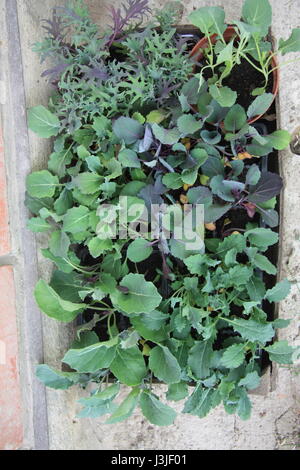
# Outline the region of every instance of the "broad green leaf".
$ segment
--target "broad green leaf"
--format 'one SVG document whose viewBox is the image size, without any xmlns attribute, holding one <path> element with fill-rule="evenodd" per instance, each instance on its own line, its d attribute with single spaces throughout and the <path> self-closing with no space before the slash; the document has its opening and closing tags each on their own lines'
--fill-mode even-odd
<svg viewBox="0 0 300 470">
<path fill-rule="evenodd" d="M 104 116 L 98 116 L 100 117 L 95 117 L 93 123 L 92 127 L 96 132 L 97 137 L 101 138 L 106 136 L 107 132 L 108 128 L 109 130 L 110 124 L 110 120 L 108 119 Z"/>
<path fill-rule="evenodd" d="M 196 341 L 194 346 L 190 350 L 189 354 L 188 363 L 192 371 L 194 376 L 199 379 L 204 379 L 210 375 L 210 365 L 213 352 L 212 345 L 212 340 L 206 341 Z"/>
<path fill-rule="evenodd" d="M 60 297 L 66 300 L 73 302 L 77 302 L 81 300 L 79 296 L 78 292 L 84 290 L 84 282 L 81 275 L 74 272 L 69 273 L 65 273 L 59 270 L 55 270 L 52 275 L 50 285 Z M 87 285 L 85 289 L 91 290 Z"/>
<path fill-rule="evenodd" d="M 167 145 L 173 145 L 178 142 L 181 136 L 181 132 L 176 128 L 170 129 L 166 129 L 162 127 L 157 124 L 153 124 L 152 127 L 153 132 L 155 136 L 162 144 Z"/>
<path fill-rule="evenodd" d="M 111 367 L 110 366 L 116 354 L 116 346 L 118 341 L 118 337 L 116 337 L 111 340 L 94 344 L 90 346 L 80 349 L 70 349 L 63 358 L 63 362 L 67 364 L 71 367 L 79 372 L 92 373 L 98 371 L 99 369 Z"/>
<path fill-rule="evenodd" d="M 248 373 L 244 378 L 239 381 L 238 385 L 241 386 L 245 386 L 248 390 L 252 390 L 258 387 L 260 383 L 260 378 L 256 370 L 252 372 Z"/>
<path fill-rule="evenodd" d="M 111 239 L 103 239 L 96 237 L 95 237 L 90 240 L 88 244 L 88 248 L 90 253 L 93 258 L 97 258 L 106 251 L 111 249 L 113 245 L 113 243 Z"/>
<path fill-rule="evenodd" d="M 40 137 L 47 138 L 58 135 L 60 128 L 60 123 L 57 117 L 46 108 L 40 105 L 30 109 L 28 115 L 28 122 L 29 128 L 33 131 Z"/>
<path fill-rule="evenodd" d="M 246 391 L 243 389 L 241 391 L 241 395 L 238 402 L 237 409 L 237 413 L 239 417 L 243 420 L 247 420 L 250 418 L 251 414 L 251 409 L 252 407 L 251 402 L 248 396 Z"/>
<path fill-rule="evenodd" d="M 41 364 L 36 367 L 36 376 L 44 385 L 54 389 L 58 389 L 65 390 L 71 387 L 74 383 L 74 378 L 78 377 L 78 373 L 67 372 L 63 372 L 55 370 L 45 364 Z M 75 381 L 76 383 L 76 378 Z"/>
<path fill-rule="evenodd" d="M 257 341 L 261 343 L 265 343 L 271 340 L 275 333 L 271 323 L 261 323 L 257 321 L 250 319 L 244 320 L 246 319 L 241 319 L 237 318 L 233 319 L 223 318 L 228 323 L 233 326 L 234 330 L 240 334 L 243 338 L 249 341 L 255 342 Z"/>
<path fill-rule="evenodd" d="M 172 354 L 168 348 L 164 346 L 159 345 L 151 349 L 149 363 L 149 367 L 157 378 L 162 381 L 168 384 L 176 383 L 180 382 L 181 370 L 176 358 Z"/>
<path fill-rule="evenodd" d="M 275 266 L 269 261 L 267 257 L 258 253 L 251 259 L 251 260 L 254 265 L 263 271 L 267 272 L 268 274 L 275 275 L 277 272 L 277 270 Z"/>
<path fill-rule="evenodd" d="M 161 302 L 162 298 L 153 283 L 146 281 L 143 275 L 131 273 L 124 277 L 120 284 L 121 287 L 125 288 L 125 292 L 118 291 L 111 296 L 112 301 L 115 306 L 128 314 L 137 313 L 145 313 L 153 311 Z"/>
<path fill-rule="evenodd" d="M 232 61 L 233 47 L 233 40 L 232 40 L 224 47 L 223 48 L 224 44 L 222 44 L 222 48 L 221 51 L 218 51 L 217 56 L 217 62 L 216 62 L 218 65 L 228 61 L 230 62 Z"/>
<path fill-rule="evenodd" d="M 157 109 L 159 110 L 154 110 L 149 113 L 146 118 L 147 122 L 151 124 L 155 124 L 153 123 L 160 124 L 168 115 L 168 114 L 165 110 L 161 109 Z"/>
<path fill-rule="evenodd" d="M 147 371 L 142 353 L 136 345 L 134 347 L 126 349 L 117 348 L 115 357 L 113 361 L 110 365 L 110 370 L 120 382 L 130 386 L 136 386 L 140 384 L 145 377 L 147 373 Z"/>
<path fill-rule="evenodd" d="M 235 104 L 229 111 L 226 116 L 224 122 L 225 129 L 228 131 L 234 132 L 234 133 L 241 129 L 246 123 L 247 119 L 247 117 L 243 107 L 239 104 Z"/>
<path fill-rule="evenodd" d="M 232 344 L 234 345 L 228 347 L 224 352 L 221 359 L 222 363 L 226 368 L 233 369 L 238 367 L 244 362 L 245 358 L 245 345 L 246 344 L 243 343 L 239 344 Z"/>
<path fill-rule="evenodd" d="M 280 39 L 279 42 L 279 50 L 284 56 L 286 53 L 293 52 L 299 52 L 300 50 L 300 28 L 294 28 L 291 34 L 287 40 Z"/>
<path fill-rule="evenodd" d="M 249 280 L 246 286 L 251 301 L 261 301 L 263 298 L 265 294 L 265 285 L 263 281 L 258 277 L 256 276 L 252 276 Z"/>
<path fill-rule="evenodd" d="M 255 228 L 257 229 L 252 229 L 245 232 L 245 237 L 248 238 L 251 244 L 256 246 L 259 248 L 264 249 L 278 242 L 278 234 L 269 229 L 263 228 Z"/>
<path fill-rule="evenodd" d="M 196 181 L 199 173 L 198 172 L 198 167 L 191 169 L 184 169 L 182 173 L 181 172 L 181 177 L 182 181 L 184 184 L 193 185 Z"/>
<path fill-rule="evenodd" d="M 230 107 L 234 105 L 236 101 L 237 97 L 237 93 L 226 86 L 220 87 L 220 88 L 215 85 L 211 85 L 209 88 L 209 91 L 212 97 L 223 107 Z"/>
<path fill-rule="evenodd" d="M 231 284 L 234 286 L 246 285 L 253 273 L 253 269 L 247 266 L 241 265 L 239 264 L 229 269 L 229 275 Z"/>
<path fill-rule="evenodd" d="M 292 364 L 293 362 L 292 356 L 295 350 L 294 348 L 290 346 L 286 340 L 282 340 L 284 341 L 278 341 L 273 344 L 270 346 L 264 348 L 269 354 L 270 360 L 274 361 L 280 364 Z"/>
<path fill-rule="evenodd" d="M 64 189 L 60 194 L 60 196 L 56 200 L 54 204 L 54 208 L 58 216 L 64 215 L 67 211 L 67 210 L 71 208 L 73 204 L 73 201 L 72 192 L 66 189 Z"/>
<path fill-rule="evenodd" d="M 90 212 L 88 208 L 84 206 L 80 206 L 78 207 L 74 207 L 68 210 L 64 217 L 63 222 L 63 230 L 70 233 L 74 234 L 86 231 L 89 226 L 89 220 Z"/>
<path fill-rule="evenodd" d="M 195 389 L 191 396 L 189 397 L 184 406 L 183 413 L 187 413 L 200 417 L 198 418 L 203 418 L 208 414 L 212 407 L 212 402 L 213 390 L 208 388 L 204 388 L 199 384 Z"/>
<path fill-rule="evenodd" d="M 64 149 L 61 151 L 52 153 L 49 158 L 48 167 L 51 172 L 59 176 L 60 178 L 64 176 L 66 172 L 66 166 L 70 164 L 72 159 L 71 147 L 67 148 L 69 149 Z"/>
<path fill-rule="evenodd" d="M 184 382 L 180 382 L 178 383 L 170 384 L 168 388 L 168 390 L 166 396 L 167 399 L 173 401 L 179 401 L 187 397 L 189 392 L 188 391 L 188 385 Z"/>
<path fill-rule="evenodd" d="M 232 206 L 232 204 L 226 204 L 222 205 L 215 203 L 217 204 L 212 204 L 205 207 L 204 217 L 205 223 L 215 222 L 217 220 L 230 210 Z"/>
<path fill-rule="evenodd" d="M 87 305 L 83 303 L 73 303 L 62 299 L 44 280 L 40 280 L 36 285 L 34 293 L 36 301 L 38 305 L 43 312 L 50 317 L 54 318 L 62 322 L 70 322 L 74 320 L 77 316 Z"/>
<path fill-rule="evenodd" d="M 173 424 L 176 417 L 176 412 L 172 408 L 167 405 L 163 404 L 156 396 L 150 393 L 144 391 L 141 395 L 140 400 L 140 406 L 143 413 L 146 418 L 153 424 L 159 426 L 167 426 Z"/>
<path fill-rule="evenodd" d="M 101 391 L 92 395 L 88 398 L 81 398 L 79 401 L 80 404 L 84 406 L 84 407 L 77 416 L 81 418 L 96 418 L 115 411 L 116 405 L 112 404 L 112 400 L 118 395 L 120 388 L 119 384 L 114 384 Z"/>
<path fill-rule="evenodd" d="M 182 176 L 177 173 L 173 172 L 175 173 L 168 173 L 163 176 L 162 181 L 165 186 L 170 189 L 178 189 L 182 187 L 184 183 L 183 182 L 181 177 Z"/>
<path fill-rule="evenodd" d="M 68 251 L 70 246 L 70 240 L 68 236 L 63 232 L 59 230 L 53 232 L 50 239 L 49 246 L 50 249 L 54 256 L 59 257 L 67 258 Z"/>
<path fill-rule="evenodd" d="M 221 38 L 226 28 L 225 19 L 225 13 L 223 8 L 219 7 L 202 7 L 192 12 L 188 17 L 190 22 L 194 25 L 199 28 L 201 32 L 207 36 L 213 34 L 218 34 Z"/>
<path fill-rule="evenodd" d="M 242 16 L 245 22 L 251 25 L 259 27 L 262 36 L 268 35 L 267 34 L 272 21 L 272 8 L 268 0 L 245 0 L 242 10 Z"/>
<path fill-rule="evenodd" d="M 261 176 L 261 173 L 259 168 L 256 164 L 252 164 L 249 169 L 246 176 L 246 184 L 249 185 L 256 185 L 258 182 Z"/>
<path fill-rule="evenodd" d="M 187 114 L 180 116 L 177 121 L 177 124 L 180 132 L 185 135 L 191 134 L 195 134 L 194 133 L 202 128 L 202 121 L 200 120 L 196 120 L 196 118 L 191 114 Z"/>
<path fill-rule="evenodd" d="M 291 140 L 291 136 L 289 132 L 285 130 L 279 130 L 274 132 L 266 137 L 268 142 L 269 143 L 277 150 L 282 150 L 286 148 L 289 144 Z"/>
<path fill-rule="evenodd" d="M 269 108 L 274 98 L 274 95 L 270 93 L 266 93 L 262 95 L 257 97 L 251 104 L 248 109 L 247 114 L 248 118 L 250 119 L 257 116 L 265 113 Z"/>
<path fill-rule="evenodd" d="M 126 145 L 130 145 L 134 143 L 139 139 L 143 137 L 144 131 L 144 127 L 137 120 L 126 117 L 120 117 L 114 122 L 113 126 L 113 130 L 116 135 L 119 139 L 124 141 Z"/>
<path fill-rule="evenodd" d="M 151 341 L 155 343 L 159 343 L 165 341 L 168 337 L 167 331 L 164 325 L 161 325 L 161 327 L 154 330 L 151 323 L 153 311 L 149 313 L 146 313 L 138 317 L 131 316 L 130 320 L 132 325 L 142 338 Z"/>
<path fill-rule="evenodd" d="M 88 172 L 84 172 L 82 173 L 81 173 L 77 176 L 73 178 L 73 181 L 76 186 L 81 192 L 83 194 L 88 195 L 93 194 L 100 191 L 100 184 L 104 181 L 103 177 L 98 175 L 99 174 Z"/>
<path fill-rule="evenodd" d="M 118 156 L 118 159 L 124 168 L 141 168 L 141 164 L 138 158 L 137 153 L 130 149 L 124 148 L 126 149 L 121 150 Z"/>
<path fill-rule="evenodd" d="M 290 291 L 291 287 L 291 286 L 290 282 L 286 279 L 284 279 L 276 284 L 272 289 L 267 290 L 265 297 L 269 302 L 278 302 L 286 298 Z"/>
<path fill-rule="evenodd" d="M 201 186 L 197 187 L 194 187 L 188 190 L 187 195 L 189 203 L 194 204 L 199 204 L 210 205 L 212 202 L 212 196 L 211 192 L 208 188 Z"/>
<path fill-rule="evenodd" d="M 26 183 L 26 188 L 29 195 L 33 197 L 40 198 L 46 198 L 54 196 L 56 189 L 59 185 L 59 181 L 57 176 L 53 176 L 50 172 L 46 170 L 35 172 L 27 176 Z"/>
<path fill-rule="evenodd" d="M 106 424 L 111 424 L 123 421 L 130 417 L 132 414 L 138 403 L 138 399 L 140 394 L 140 388 L 136 388 L 131 391 L 118 407 L 112 414 L 108 420 L 107 419 Z"/>
<path fill-rule="evenodd" d="M 45 220 L 40 217 L 33 217 L 27 221 L 27 228 L 31 230 L 33 232 L 37 233 L 41 232 L 45 232 L 52 228 L 52 225 L 50 224 Z"/>
<path fill-rule="evenodd" d="M 138 238 L 133 241 L 130 244 L 127 251 L 127 255 L 129 259 L 133 262 L 137 263 L 142 261 L 146 259 L 151 255 L 153 250 L 149 243 L 149 241 L 143 238 Z"/>
</svg>

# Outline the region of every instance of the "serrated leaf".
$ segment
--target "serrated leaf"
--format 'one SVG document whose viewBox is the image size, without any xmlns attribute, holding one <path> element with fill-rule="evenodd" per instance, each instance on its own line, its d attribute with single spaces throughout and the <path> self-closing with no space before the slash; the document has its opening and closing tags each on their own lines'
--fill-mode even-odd
<svg viewBox="0 0 300 470">
<path fill-rule="evenodd" d="M 233 327 L 235 331 L 239 333 L 243 338 L 249 341 L 254 342 L 266 343 L 272 339 L 275 333 L 271 323 L 261 323 L 257 321 L 250 319 L 247 320 L 238 318 L 234 319 L 222 318 L 227 322 Z"/>
<path fill-rule="evenodd" d="M 274 361 L 280 364 L 291 364 L 293 363 L 292 356 L 295 350 L 294 348 L 290 346 L 286 340 L 281 340 L 283 341 L 278 341 L 276 342 L 272 345 L 264 348 L 269 354 L 270 360 Z"/>
<path fill-rule="evenodd" d="M 276 284 L 274 287 L 266 291 L 265 298 L 266 299 L 270 302 L 278 302 L 286 298 L 290 291 L 291 287 L 291 286 L 290 282 L 286 279 L 284 279 Z"/>
<path fill-rule="evenodd" d="M 140 399 L 140 406 L 143 413 L 146 418 L 153 424 L 159 426 L 167 426 L 173 424 L 176 417 L 176 412 L 172 408 L 167 405 L 163 404 L 155 395 L 146 392 L 142 392 Z"/>
<path fill-rule="evenodd" d="M 238 402 L 237 409 L 237 413 L 239 417 L 243 420 L 247 420 L 249 419 L 251 415 L 251 411 L 252 407 L 251 402 L 248 396 L 246 391 L 242 389 L 241 395 Z"/>
<path fill-rule="evenodd" d="M 243 343 L 241 344 L 232 344 L 234 345 L 228 347 L 224 352 L 221 360 L 223 365 L 226 367 L 231 369 L 239 367 L 244 361 L 245 359 L 245 344 Z"/>
<path fill-rule="evenodd" d="M 184 406 L 183 413 L 187 413 L 198 416 L 199 418 L 203 418 L 208 414 L 212 407 L 212 398 L 214 393 L 212 389 L 205 389 L 199 384 L 195 389 L 191 396 L 189 397 Z"/>
<path fill-rule="evenodd" d="M 138 399 L 140 394 L 140 389 L 136 388 L 131 391 L 118 407 L 112 414 L 108 420 L 107 419 L 106 424 L 111 424 L 123 421 L 130 417 L 132 414 L 138 403 Z"/>
<path fill-rule="evenodd" d="M 188 387 L 186 383 L 184 382 L 180 382 L 178 383 L 170 384 L 168 388 L 168 390 L 166 396 L 167 399 L 173 401 L 179 401 L 185 398 L 188 394 Z"/>
<path fill-rule="evenodd" d="M 136 345 L 134 347 L 126 349 L 117 348 L 115 357 L 113 361 L 110 365 L 110 369 L 117 379 L 123 383 L 130 386 L 135 386 L 140 384 L 146 375 L 147 371 L 142 353 Z"/>
<path fill-rule="evenodd" d="M 195 342 L 195 344 L 190 350 L 189 354 L 188 363 L 192 371 L 194 376 L 199 379 L 204 379 L 210 375 L 210 363 L 212 356 L 213 352 L 212 347 L 212 340 L 206 341 L 199 341 Z"/>
<path fill-rule="evenodd" d="M 151 349 L 149 363 L 149 367 L 157 378 L 168 384 L 176 383 L 180 382 L 181 370 L 176 358 L 172 354 L 168 348 L 164 346 L 159 345 Z"/>
<path fill-rule="evenodd" d="M 238 385 L 246 387 L 248 390 L 252 390 L 258 387 L 260 383 L 260 378 L 256 370 L 252 372 L 248 373 L 244 378 L 239 381 Z"/>
<path fill-rule="evenodd" d="M 275 266 L 269 261 L 267 257 L 258 253 L 251 259 L 251 260 L 254 265 L 263 271 L 267 272 L 268 274 L 275 275 L 277 272 L 277 270 Z"/>
<path fill-rule="evenodd" d="M 60 128 L 60 123 L 57 117 L 46 108 L 42 105 L 31 108 L 28 113 L 28 122 L 29 128 L 33 131 L 40 137 L 47 138 L 58 135 Z"/>
</svg>

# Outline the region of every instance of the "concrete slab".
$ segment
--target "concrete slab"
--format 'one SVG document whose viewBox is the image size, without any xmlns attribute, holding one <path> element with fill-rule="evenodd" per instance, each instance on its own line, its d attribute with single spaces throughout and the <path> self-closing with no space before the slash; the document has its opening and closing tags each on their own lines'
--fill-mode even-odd
<svg viewBox="0 0 300 470">
<path fill-rule="evenodd" d="M 10 187 L 10 210 L 17 208 L 13 221 L 14 227 L 13 248 L 18 255 L 17 277 L 16 281 L 22 292 L 18 297 L 19 326 L 22 336 L 21 346 L 24 351 L 33 345 L 33 352 L 24 354 L 23 395 L 29 392 L 30 398 L 23 396 L 28 410 L 25 418 L 27 425 L 27 446 L 36 448 L 46 445 L 48 428 L 51 449 L 85 449 L 235 449 L 277 449 L 297 446 L 297 428 L 299 421 L 299 404 L 297 396 L 297 377 L 295 368 L 274 368 L 272 375 L 272 392 L 267 382 L 267 394 L 253 397 L 253 412 L 251 420 L 245 423 L 234 417 L 226 415 L 220 407 L 203 420 L 181 414 L 168 430 L 150 425 L 138 411 L 128 422 L 104 427 L 101 420 L 78 420 L 75 416 L 78 409 L 77 401 L 83 393 L 77 389 L 66 391 L 47 391 L 47 409 L 40 386 L 33 380 L 32 369 L 34 363 L 42 360 L 41 346 L 44 341 L 45 361 L 57 367 L 73 336 L 72 327 L 61 325 L 47 318 L 43 318 L 43 335 L 41 335 L 40 318 L 32 298 L 33 285 L 37 276 L 37 266 L 40 274 L 50 273 L 51 266 L 39 257 L 37 265 L 34 239 L 24 228 L 25 213 L 21 208 L 25 174 L 32 169 L 44 169 L 50 150 L 50 143 L 37 137 L 32 133 L 27 134 L 24 113 L 25 107 L 46 103 L 50 90 L 40 77 L 41 69 L 37 56 L 31 50 L 31 45 L 41 37 L 40 20 L 49 16 L 50 9 L 57 4 L 57 0 L 49 0 L 45 3 L 34 0 L 1 0 L 1 5 L 9 14 L 14 26 L 7 32 L 11 42 L 16 33 L 16 16 L 18 12 L 21 50 L 16 62 L 7 61 L 9 84 L 8 99 L 12 109 L 19 114 L 14 117 L 14 135 L 18 144 L 11 142 L 8 120 L 13 118 L 8 110 L 5 117 L 5 132 L 8 151 L 12 153 L 13 162 L 8 164 L 9 176 L 16 182 L 17 196 Z M 282 212 L 280 277 L 288 276 L 294 283 L 291 295 L 280 307 L 280 317 L 294 317 L 291 326 L 280 334 L 280 338 L 287 338 L 295 342 L 299 341 L 299 263 L 300 239 L 299 184 L 299 157 L 286 150 L 280 154 L 281 173 L 285 181 L 285 189 L 282 201 Z M 296 71 L 298 67 L 291 63 L 281 73 L 280 95 L 277 104 L 280 126 L 291 131 L 300 124 L 297 110 L 300 100 L 300 78 Z M 286 37 L 285 31 L 300 25 L 299 0 L 272 0 L 274 16 L 273 31 L 276 37 Z M 193 8 L 203 5 L 225 5 L 228 21 L 240 17 L 242 1 L 211 0 L 207 1 L 185 1 L 182 23 L 186 23 L 186 16 Z M 101 26 L 107 23 L 105 8 L 111 1 L 88 0 L 92 15 Z M 37 237 L 38 249 L 46 242 L 42 237 Z M 166 1 L 151 0 L 151 4 L 162 6 Z M 157 393 L 161 396 L 164 392 L 164 386 L 157 386 Z M 16 83 L 17 78 L 12 65 L 18 70 L 20 83 Z M 37 402 L 42 412 L 41 416 L 36 412 Z M 113 5 L 118 6 L 121 2 L 116 0 Z M 39 429 L 43 438 L 38 440 Z M 21 153 L 25 163 L 18 158 Z M 13 179 L 17 169 L 18 179 Z M 24 90 L 21 84 L 24 78 Z M 49 424 L 47 429 L 47 412 Z M 181 408 L 181 402 L 176 407 Z"/>
</svg>

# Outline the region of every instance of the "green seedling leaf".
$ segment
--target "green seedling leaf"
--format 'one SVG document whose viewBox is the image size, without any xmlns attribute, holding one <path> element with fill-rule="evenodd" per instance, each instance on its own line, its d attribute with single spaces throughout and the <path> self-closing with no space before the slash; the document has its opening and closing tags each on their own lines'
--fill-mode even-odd
<svg viewBox="0 0 300 470">
<path fill-rule="evenodd" d="M 141 168 L 141 164 L 138 158 L 137 153 L 130 149 L 125 149 L 121 150 L 118 156 L 118 159 L 124 168 Z"/>
<path fill-rule="evenodd" d="M 145 313 L 153 311 L 160 303 L 162 299 L 153 283 L 146 281 L 143 275 L 131 273 L 124 277 L 120 284 L 121 288 L 125 288 L 126 292 L 118 291 L 111 295 L 112 303 L 118 308 L 128 314 L 139 313 Z"/>
<path fill-rule="evenodd" d="M 157 124 L 152 124 L 152 128 L 154 135 L 162 144 L 167 145 L 173 145 L 178 142 L 181 136 L 181 132 L 177 128 L 169 129 L 165 129 Z"/>
<path fill-rule="evenodd" d="M 52 136 L 57 136 L 60 130 L 60 123 L 58 118 L 46 108 L 43 106 L 37 106 L 30 109 L 28 115 L 28 124 L 30 129 L 34 132 L 40 137 L 44 138 L 48 138 Z"/>
<path fill-rule="evenodd" d="M 160 345 L 157 346 L 150 350 L 149 368 L 158 379 L 168 384 L 178 383 L 180 381 L 181 373 L 181 369 L 176 358 L 172 354 L 168 348 Z"/>
<path fill-rule="evenodd" d="M 83 303 L 73 303 L 62 299 L 44 280 L 40 280 L 36 285 L 34 293 L 36 301 L 39 307 L 46 315 L 62 322 L 70 322 L 74 320 L 77 316 L 87 305 Z"/>
<path fill-rule="evenodd" d="M 57 176 L 53 176 L 50 172 L 46 170 L 35 172 L 29 175 L 26 180 L 26 188 L 29 195 L 35 198 L 49 198 L 54 196 L 56 189 L 59 185 L 59 181 Z"/>
<path fill-rule="evenodd" d="M 242 16 L 244 21 L 249 24 L 260 28 L 261 36 L 264 36 L 268 34 L 268 28 L 270 27 L 272 20 L 272 9 L 270 4 L 268 0 L 245 0 L 242 10 Z"/>
<path fill-rule="evenodd" d="M 110 366 L 110 369 L 117 379 L 123 383 L 130 386 L 136 386 L 140 384 L 147 373 L 147 371 L 142 353 L 136 345 L 134 347 L 126 349 L 117 348 L 115 357 L 113 361 Z"/>
<path fill-rule="evenodd" d="M 291 286 L 290 282 L 286 279 L 284 279 L 276 284 L 272 289 L 267 290 L 265 297 L 269 302 L 278 302 L 285 299 L 288 295 L 290 291 L 291 287 Z"/>
<path fill-rule="evenodd" d="M 107 419 L 106 424 L 111 424 L 123 421 L 129 418 L 132 414 L 138 403 L 139 396 L 140 394 L 140 388 L 136 388 L 131 391 L 118 407 L 112 414 L 108 420 Z"/>
<path fill-rule="evenodd" d="M 279 41 L 279 50 L 284 56 L 286 53 L 293 52 L 299 52 L 300 50 L 300 28 L 294 28 L 290 36 L 287 40 L 281 39 Z"/>
<path fill-rule="evenodd" d="M 78 379 L 78 375 L 77 373 L 57 371 L 45 364 L 41 364 L 36 367 L 36 377 L 46 386 L 55 389 L 66 390 L 72 386 L 76 383 Z"/>
<path fill-rule="evenodd" d="M 229 111 L 226 116 L 224 122 L 224 126 L 226 130 L 235 133 L 239 130 L 245 125 L 247 121 L 247 117 L 243 107 L 238 104 L 235 104 Z"/>
<path fill-rule="evenodd" d="M 116 346 L 118 342 L 118 337 L 116 337 L 111 340 L 99 343 L 94 344 L 90 346 L 80 349 L 70 349 L 63 358 L 63 362 L 67 364 L 71 367 L 79 372 L 92 373 L 97 371 L 103 368 L 109 368 L 116 354 Z"/>
<path fill-rule="evenodd" d="M 230 107 L 234 105 L 236 101 L 237 97 L 237 93 L 226 86 L 220 88 L 215 85 L 211 85 L 209 88 L 209 91 L 212 97 L 223 107 Z"/>
<path fill-rule="evenodd" d="M 265 113 L 269 108 L 274 99 L 274 95 L 270 93 L 265 93 L 262 95 L 257 97 L 248 108 L 247 115 L 249 119 Z"/>
<path fill-rule="evenodd" d="M 142 238 L 139 238 L 131 242 L 128 248 L 127 253 L 128 258 L 133 262 L 137 263 L 142 261 L 146 259 L 151 255 L 153 250 L 148 241 Z"/>
<path fill-rule="evenodd" d="M 163 404 L 154 394 L 143 391 L 141 395 L 140 400 L 140 406 L 143 413 L 146 418 L 153 424 L 159 426 L 167 426 L 173 424 L 176 417 L 176 412 L 172 408 L 167 405 Z"/>
<path fill-rule="evenodd" d="M 63 219 L 63 230 L 70 233 L 74 234 L 78 233 L 83 232 L 89 228 L 89 220 L 90 212 L 88 208 L 84 206 L 80 206 L 78 207 L 74 207 L 68 210 Z"/>
<path fill-rule="evenodd" d="M 189 114 L 187 114 L 179 117 L 178 121 L 177 119 L 177 124 L 180 132 L 185 135 L 192 134 L 201 129 L 203 124 L 202 125 L 202 121 L 196 119 L 193 115 Z"/>
<path fill-rule="evenodd" d="M 126 117 L 120 117 L 114 122 L 113 126 L 113 130 L 115 134 L 120 140 L 125 142 L 126 145 L 130 145 L 134 143 L 138 140 L 143 137 L 144 133 L 144 126 L 134 119 Z"/>
<path fill-rule="evenodd" d="M 226 368 L 233 369 L 238 367 L 244 362 L 245 358 L 245 347 L 244 343 L 240 343 L 242 344 L 235 344 L 231 346 L 228 347 L 224 352 L 221 359 L 222 363 Z"/>
<path fill-rule="evenodd" d="M 287 340 L 282 340 L 284 341 L 278 341 L 276 342 L 272 345 L 264 348 L 269 354 L 270 360 L 274 361 L 280 364 L 292 364 L 293 362 L 292 357 L 295 350 L 296 349 L 290 346 L 289 346 Z"/>
</svg>

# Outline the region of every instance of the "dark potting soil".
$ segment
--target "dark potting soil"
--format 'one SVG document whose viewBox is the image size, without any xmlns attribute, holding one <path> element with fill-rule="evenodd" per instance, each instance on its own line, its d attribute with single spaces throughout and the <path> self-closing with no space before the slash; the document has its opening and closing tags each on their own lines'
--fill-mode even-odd
<svg viewBox="0 0 300 470">
<path fill-rule="evenodd" d="M 234 66 L 229 76 L 222 81 L 223 85 L 228 87 L 237 92 L 237 103 L 244 107 L 247 110 L 256 97 L 251 95 L 251 92 L 256 88 L 260 88 L 264 86 L 264 76 L 250 64 L 246 59 L 242 59 L 240 65 Z M 265 92 L 272 93 L 273 85 L 273 74 L 270 73 L 267 87 Z M 212 77 L 211 69 L 206 69 L 203 74 L 204 78 L 207 80 Z M 254 59 L 253 61 L 254 65 L 259 65 Z"/>
</svg>

